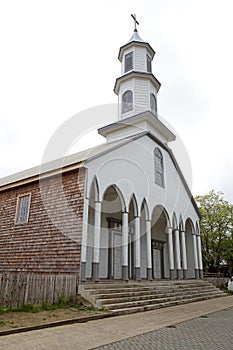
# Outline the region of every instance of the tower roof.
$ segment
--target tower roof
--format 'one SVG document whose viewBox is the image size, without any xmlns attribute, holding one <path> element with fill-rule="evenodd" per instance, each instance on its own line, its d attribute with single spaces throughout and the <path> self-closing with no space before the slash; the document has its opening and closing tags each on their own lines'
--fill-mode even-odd
<svg viewBox="0 0 233 350">
<path fill-rule="evenodd" d="M 133 35 L 131 37 L 128 42 L 124 45 L 120 47 L 119 52 L 118 58 L 121 62 L 122 61 L 123 55 L 124 50 L 133 46 L 143 46 L 147 48 L 151 55 L 152 59 L 154 58 L 155 52 L 148 42 L 145 41 L 139 36 L 138 31 L 134 31 Z"/>
<path fill-rule="evenodd" d="M 138 31 L 134 31 L 133 35 L 131 37 L 128 42 L 129 43 L 133 41 L 136 41 L 146 43 L 143 39 L 139 36 Z"/>
</svg>

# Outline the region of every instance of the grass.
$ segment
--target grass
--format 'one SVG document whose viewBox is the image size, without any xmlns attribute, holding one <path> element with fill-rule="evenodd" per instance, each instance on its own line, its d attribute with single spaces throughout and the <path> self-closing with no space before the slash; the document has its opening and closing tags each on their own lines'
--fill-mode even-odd
<svg viewBox="0 0 233 350">
<path fill-rule="evenodd" d="M 75 303 L 73 300 L 67 300 L 63 297 L 61 296 L 56 304 L 49 304 L 45 301 L 43 301 L 41 305 L 34 305 L 29 303 L 19 307 L 7 308 L 0 308 L 0 315 L 12 312 L 16 312 L 17 313 L 19 312 L 36 313 L 43 311 L 48 311 L 52 310 L 61 309 L 72 308 L 77 310 L 78 311 L 107 311 L 103 308 L 97 308 L 93 306 L 86 306 Z"/>
</svg>

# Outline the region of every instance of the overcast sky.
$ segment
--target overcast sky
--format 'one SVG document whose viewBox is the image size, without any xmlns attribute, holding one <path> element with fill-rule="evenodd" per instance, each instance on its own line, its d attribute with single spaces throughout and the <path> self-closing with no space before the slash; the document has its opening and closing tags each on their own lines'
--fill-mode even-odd
<svg viewBox="0 0 233 350">
<path fill-rule="evenodd" d="M 232 17 L 233 7 L 233 0 L 142 0 L 134 1 L 120 0 L 114 1 L 100 0 L 96 1 L 22 0 L 0 0 L 0 136 L 1 158 L 0 177 L 40 164 L 46 145 L 57 128 L 68 119 L 82 110 L 98 105 L 117 102 L 117 97 L 113 92 L 115 79 L 120 76 L 120 63 L 117 59 L 119 47 L 125 44 L 133 34 L 133 22 L 130 14 L 135 12 L 140 23 L 138 31 L 141 37 L 150 43 L 157 53 L 153 62 L 153 73 L 162 84 L 158 97 L 159 114 L 171 124 L 184 142 L 192 164 L 193 180 L 192 191 L 194 195 L 206 193 L 212 189 L 223 192 L 226 199 L 233 202 L 232 121 L 233 43 L 232 39 L 233 25 Z M 87 147 L 93 145 L 92 138 L 84 142 Z"/>
</svg>

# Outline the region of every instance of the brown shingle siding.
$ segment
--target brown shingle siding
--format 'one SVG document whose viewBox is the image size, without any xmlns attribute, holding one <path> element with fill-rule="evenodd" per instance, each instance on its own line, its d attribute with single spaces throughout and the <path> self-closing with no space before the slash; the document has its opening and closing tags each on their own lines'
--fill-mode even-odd
<svg viewBox="0 0 233 350">
<path fill-rule="evenodd" d="M 79 169 L 62 175 L 62 183 L 60 175 L 45 179 L 40 185 L 39 181 L 7 190 L 0 193 L 0 272 L 61 273 L 75 273 L 79 272 L 81 248 L 82 230 L 84 197 L 85 183 L 85 168 Z M 31 193 L 31 203 L 28 223 L 22 224 L 16 224 L 15 219 L 17 200 L 18 196 L 26 193 Z M 41 187 L 45 192 L 46 196 L 44 205 L 41 193 Z"/>
</svg>

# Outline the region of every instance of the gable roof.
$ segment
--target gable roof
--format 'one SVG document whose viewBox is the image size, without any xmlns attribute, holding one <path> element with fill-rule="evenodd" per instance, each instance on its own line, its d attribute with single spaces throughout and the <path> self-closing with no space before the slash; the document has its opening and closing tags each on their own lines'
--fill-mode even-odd
<svg viewBox="0 0 233 350">
<path fill-rule="evenodd" d="M 101 144 L 92 148 L 60 158 L 40 165 L 8 176 L 4 177 L 0 179 L 0 191 L 13 187 L 19 186 L 23 184 L 31 182 L 61 173 L 62 173 L 82 167 L 83 167 L 86 161 L 100 156 L 122 146 L 123 145 L 139 137 L 139 135 L 132 137 L 124 138 L 126 139 Z"/>
<path fill-rule="evenodd" d="M 146 135 L 162 147 L 170 156 L 173 163 L 189 197 L 199 218 L 201 219 L 201 215 L 198 208 L 194 198 L 191 192 L 183 174 L 179 166 L 171 149 L 167 145 L 163 143 L 157 138 L 149 132 L 145 131 L 133 136 L 116 141 L 101 144 L 92 148 L 61 158 L 21 172 L 0 179 L 0 191 L 3 191 L 7 189 L 23 185 L 24 184 L 32 182 L 62 173 L 66 172 L 83 167 L 86 162 L 100 157 L 105 154 L 110 152 L 138 139 Z"/>
</svg>

